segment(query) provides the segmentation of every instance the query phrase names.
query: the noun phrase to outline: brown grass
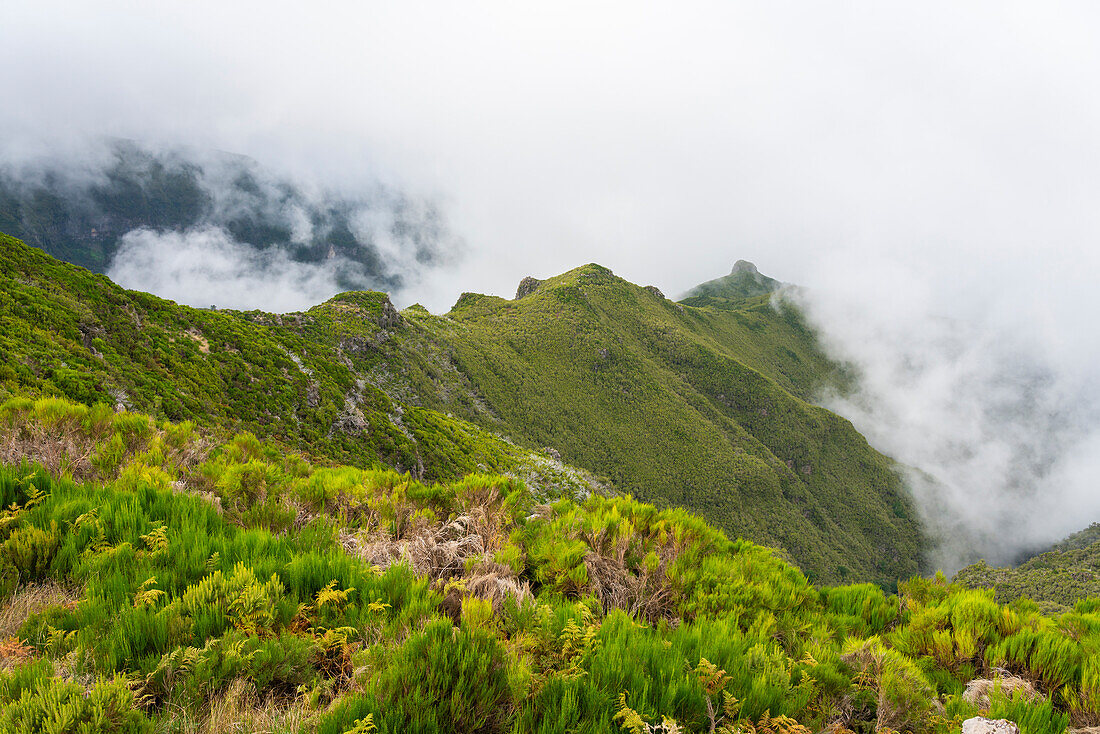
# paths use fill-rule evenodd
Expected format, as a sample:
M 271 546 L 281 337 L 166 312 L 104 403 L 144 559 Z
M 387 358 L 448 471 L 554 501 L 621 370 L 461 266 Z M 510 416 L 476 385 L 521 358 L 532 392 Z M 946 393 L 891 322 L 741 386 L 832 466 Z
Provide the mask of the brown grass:
M 245 680 L 238 679 L 211 701 L 205 710 L 199 711 L 182 708 L 171 711 L 165 724 L 172 730 L 187 734 L 287 734 L 303 730 L 313 714 L 302 697 L 293 699 L 270 696 L 260 699 L 251 683 Z
M 442 588 L 450 581 L 462 580 L 465 593 L 491 601 L 496 612 L 502 611 L 505 600 L 512 595 L 521 600 L 532 597 L 529 583 L 520 580 L 510 567 L 493 561 L 490 548 L 498 548 L 504 543 L 501 539 L 505 526 L 499 519 L 499 514 L 473 506 L 470 513 L 461 515 L 445 524 L 431 525 L 420 523 L 412 527 L 405 538 L 394 538 L 383 531 L 370 534 L 344 532 L 339 538 L 345 552 L 383 569 L 394 563 L 407 562 L 418 576 L 426 576 Z M 461 598 L 461 593 L 455 588 L 456 604 Z
M 76 418 L 68 418 L 46 424 L 32 416 L 15 415 L 0 423 L 0 463 L 9 465 L 18 464 L 22 461 L 40 464 L 53 476 L 69 475 L 78 482 L 94 479 L 111 480 L 116 476 L 101 476 L 92 463 L 92 458 L 100 444 L 111 435 L 108 426 L 86 431 Z M 166 447 L 166 459 L 185 474 L 205 461 L 212 447 L 211 441 L 197 435 L 180 448 Z M 147 449 L 151 441 L 160 432 L 153 432 L 147 440 L 134 442 L 128 446 L 119 466 L 125 466 L 134 455 Z M 193 484 L 202 485 L 201 477 L 184 477 L 189 490 Z
M 1018 692 L 1030 701 L 1037 702 L 1043 700 L 1043 695 L 1036 689 L 1031 681 L 1015 676 L 1008 672 L 1000 669 L 993 669 L 994 677 L 975 679 L 967 683 L 963 698 L 968 703 L 982 709 L 988 708 L 990 704 L 990 696 L 998 687 L 1005 696 L 1012 697 Z
M 81 596 L 80 591 L 50 581 L 39 584 L 31 584 L 20 586 L 6 599 L 0 602 L 0 639 L 10 638 L 15 635 L 30 615 L 42 611 L 48 607 L 58 605 L 74 608 Z
M 18 464 L 22 461 L 42 464 L 51 474 L 58 475 L 69 473 L 78 481 L 86 480 L 94 477 L 96 473 L 90 461 L 97 442 L 97 437 L 86 434 L 78 426 L 64 425 L 48 430 L 38 423 L 6 423 L 0 426 L 0 462 L 7 465 Z

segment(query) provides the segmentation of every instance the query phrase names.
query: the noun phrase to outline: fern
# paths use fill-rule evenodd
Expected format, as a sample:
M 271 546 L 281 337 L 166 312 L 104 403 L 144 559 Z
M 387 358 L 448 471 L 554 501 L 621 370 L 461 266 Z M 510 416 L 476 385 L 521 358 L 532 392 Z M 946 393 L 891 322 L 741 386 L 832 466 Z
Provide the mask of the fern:
M 318 592 L 315 597 L 315 607 L 318 611 L 327 605 L 331 606 L 337 611 L 341 610 L 346 606 L 349 594 L 354 591 L 354 586 L 344 590 L 335 589 L 337 581 L 333 580 Z
M 353 728 L 346 731 L 345 734 L 373 734 L 378 731 L 373 718 L 373 714 L 369 713 L 365 717 L 355 720 Z
M 167 533 L 167 528 L 163 525 L 158 525 L 152 529 L 149 533 L 139 536 L 150 553 L 157 554 L 162 553 L 167 551 L 169 544 Z
M 160 600 L 166 597 L 166 592 L 153 588 L 157 582 L 156 577 L 151 577 L 143 582 L 139 590 L 134 596 L 133 606 L 136 608 L 143 608 L 154 607 L 158 604 Z
M 612 720 L 621 721 L 621 727 L 632 734 L 647 734 L 650 730 L 648 725 L 638 712 L 628 707 L 626 700 L 626 691 L 620 693 L 618 700 L 618 709 Z

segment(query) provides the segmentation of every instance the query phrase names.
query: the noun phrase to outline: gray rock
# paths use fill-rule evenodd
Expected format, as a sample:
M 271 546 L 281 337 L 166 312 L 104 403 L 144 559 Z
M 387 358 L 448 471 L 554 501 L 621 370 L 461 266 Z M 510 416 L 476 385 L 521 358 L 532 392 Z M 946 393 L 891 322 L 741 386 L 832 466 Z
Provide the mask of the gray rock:
M 543 281 L 530 276 L 523 278 L 518 287 L 515 298 L 517 300 L 526 296 L 533 292 L 541 285 Z
M 666 297 L 663 293 L 658 287 L 653 285 L 648 285 L 650 286 L 645 286 L 645 290 L 660 298 L 664 299 Z
M 1018 726 L 1013 722 L 1006 719 L 999 719 L 995 720 L 982 717 L 974 717 L 963 722 L 962 729 L 962 734 L 1020 734 Z
M 403 325 L 404 320 L 387 296 L 382 303 L 381 312 L 377 320 L 378 325 L 383 329 L 395 329 Z

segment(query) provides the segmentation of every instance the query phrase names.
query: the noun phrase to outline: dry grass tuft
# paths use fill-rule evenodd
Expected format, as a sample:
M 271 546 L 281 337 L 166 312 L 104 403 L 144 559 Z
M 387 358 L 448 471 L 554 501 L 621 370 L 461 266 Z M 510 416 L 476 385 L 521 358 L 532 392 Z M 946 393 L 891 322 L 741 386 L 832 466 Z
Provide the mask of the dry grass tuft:
M 304 698 L 290 699 L 275 696 L 259 697 L 251 683 L 245 680 L 238 679 L 211 701 L 206 712 L 198 712 L 180 709 L 169 716 L 169 729 L 186 734 L 288 734 L 303 730 L 314 713 L 308 707 Z
M 441 586 L 450 581 L 461 580 L 464 593 L 491 601 L 495 612 L 502 612 L 506 598 L 513 596 L 520 600 L 533 597 L 529 583 L 520 580 L 509 566 L 492 561 L 492 548 L 501 546 L 505 525 L 500 522 L 498 513 L 488 512 L 475 507 L 471 513 L 462 515 L 447 523 L 434 526 L 422 523 L 411 527 L 407 537 L 396 539 L 385 533 L 363 534 L 341 533 L 340 542 L 346 552 L 378 567 L 385 568 L 394 563 L 407 562 L 418 576 L 425 576 Z M 456 604 L 461 598 L 461 593 L 456 591 Z
M 616 607 L 651 622 L 676 618 L 674 592 L 666 582 L 665 570 L 667 563 L 663 561 L 654 572 L 637 574 L 628 569 L 623 558 L 617 554 L 608 556 L 589 551 L 584 560 L 589 580 L 589 589 L 599 600 L 606 611 Z
M 57 605 L 74 608 L 81 596 L 80 591 L 50 581 L 39 584 L 30 584 L 19 587 L 6 599 L 0 603 L 0 639 L 13 637 L 30 615 L 40 612 L 49 607 Z
M 1044 697 L 1035 687 L 1031 681 L 1013 675 L 1007 671 L 999 669 L 993 669 L 994 677 L 975 679 L 967 683 L 963 698 L 968 703 L 982 709 L 988 708 L 990 704 L 990 695 L 998 688 L 1005 696 L 1012 697 L 1018 692 L 1029 701 L 1036 702 L 1042 701 Z
M 510 567 L 499 563 L 482 561 L 465 579 L 466 592 L 471 595 L 491 602 L 494 614 L 498 615 L 503 613 L 506 600 L 512 596 L 519 602 L 533 598 L 529 582 L 518 579 Z
M 96 472 L 90 461 L 99 437 L 87 434 L 76 425 L 69 424 L 55 427 L 48 430 L 41 424 L 20 422 L 0 425 L 0 463 L 7 465 L 16 465 L 23 461 L 42 464 L 53 476 L 69 473 L 79 482 L 95 477 Z
M 95 479 L 111 480 L 116 475 L 102 476 L 92 462 L 98 447 L 111 436 L 110 427 L 106 425 L 84 428 L 78 419 L 70 417 L 50 422 L 27 416 L 13 415 L 0 422 L 0 464 L 16 465 L 23 461 L 44 466 L 49 473 L 55 476 L 68 475 L 79 482 Z M 179 447 L 167 448 L 165 454 L 167 460 L 185 474 L 205 461 L 213 445 L 210 440 L 196 435 Z M 118 467 L 125 466 L 134 455 L 147 449 L 156 436 L 163 435 L 163 431 L 153 431 L 146 439 L 129 441 Z M 197 478 L 189 477 L 185 480 L 191 490 Z

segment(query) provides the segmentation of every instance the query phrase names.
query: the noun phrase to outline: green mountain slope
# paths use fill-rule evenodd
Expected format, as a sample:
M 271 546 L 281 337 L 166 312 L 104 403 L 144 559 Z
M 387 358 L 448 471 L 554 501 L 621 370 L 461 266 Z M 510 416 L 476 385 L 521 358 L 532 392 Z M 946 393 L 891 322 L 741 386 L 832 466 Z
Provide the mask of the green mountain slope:
M 651 289 L 632 285 L 599 266 L 589 265 L 543 282 L 515 300 L 466 293 L 445 316 L 433 316 L 418 307 L 403 312 L 409 330 L 381 342 L 375 364 L 400 364 L 402 373 L 387 376 L 430 406 L 450 410 L 530 445 L 554 447 L 567 462 L 608 475 L 616 487 L 647 501 L 690 508 L 732 533 L 784 548 L 809 573 L 836 580 L 850 577 L 882 581 L 908 576 L 918 569 L 922 540 L 914 512 L 890 461 L 873 450 L 848 422 L 801 399 L 831 369 L 794 311 L 776 312 L 764 298 L 749 298 L 740 309 L 695 308 L 673 303 Z M 425 344 L 436 344 L 447 366 L 431 379 L 415 363 L 426 351 Z M 455 393 L 472 399 L 455 401 Z
M 536 450 L 553 449 L 565 462 L 609 478 L 616 489 L 663 506 L 689 507 L 734 534 L 782 548 L 810 575 L 825 580 L 863 579 L 888 584 L 918 571 L 923 543 L 915 513 L 889 460 L 874 451 L 847 421 L 804 401 L 830 368 L 794 311 L 773 309 L 764 295 L 699 307 L 683 306 L 591 264 L 547 281 L 515 301 L 466 293 L 446 316 L 433 316 L 417 306 L 398 314 L 381 293 L 346 293 L 303 313 L 282 315 L 198 310 L 118 288 L 105 279 L 58 261 L 5 237 L 0 308 L 4 354 L 0 378 L 12 393 L 62 394 L 83 402 L 119 402 L 172 419 L 189 419 L 231 430 L 247 429 L 315 456 L 363 466 L 395 466 L 427 479 L 451 479 L 476 469 L 534 473 L 549 465 L 548 492 L 583 490 L 590 483 Z
M 982 561 L 962 569 L 956 574 L 955 581 L 971 588 L 993 588 L 999 601 L 1006 603 L 1022 598 L 1029 598 L 1053 610 L 1064 610 L 1070 607 L 1080 598 L 1100 596 L 1100 523 L 1094 523 L 1088 528 L 1070 536 L 1050 549 L 1032 557 L 1014 568 L 994 568 Z
M 104 402 L 229 431 L 249 430 L 318 457 L 360 465 L 396 467 L 428 480 L 453 479 L 471 471 L 484 470 L 518 473 L 554 492 L 588 491 L 593 481 L 547 457 L 513 445 L 468 422 L 392 399 L 369 382 L 338 352 L 300 335 L 313 318 L 193 309 L 140 292 L 123 290 L 104 277 L 59 261 L 12 238 L 0 237 L 0 389 L 19 394 L 61 395 L 86 403 Z M 377 330 L 393 310 L 383 293 L 362 296 L 367 309 L 358 313 Z

